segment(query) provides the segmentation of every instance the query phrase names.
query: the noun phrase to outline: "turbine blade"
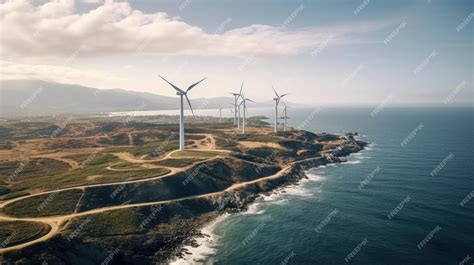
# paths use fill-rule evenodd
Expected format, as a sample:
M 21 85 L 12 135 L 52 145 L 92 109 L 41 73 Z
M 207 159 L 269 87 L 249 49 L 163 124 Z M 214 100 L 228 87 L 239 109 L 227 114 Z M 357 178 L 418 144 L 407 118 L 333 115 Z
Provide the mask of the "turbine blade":
M 181 93 L 185 94 L 185 92 L 176 86 L 171 83 L 163 77 L 160 75 L 158 76 L 170 85 L 177 91 Z
M 256 102 L 252 100 L 247 98 L 246 100 L 254 103 Z
M 280 97 L 272 85 L 272 88 L 275 94 L 279 99 Z
M 240 93 L 238 94 L 242 96 L 243 84 L 243 83 L 242 81 L 240 92 Z
M 192 112 L 193 116 L 195 116 L 194 113 L 191 103 L 186 93 L 185 95 L 186 99 L 190 108 Z
M 206 79 L 208 78 L 206 77 L 197 82 L 189 86 L 187 90 L 186 89 L 186 93 L 192 89 L 194 87 Z
M 289 95 L 289 93 L 285 93 L 287 94 L 283 94 L 282 96 L 279 97 L 281 98 L 285 96 Z

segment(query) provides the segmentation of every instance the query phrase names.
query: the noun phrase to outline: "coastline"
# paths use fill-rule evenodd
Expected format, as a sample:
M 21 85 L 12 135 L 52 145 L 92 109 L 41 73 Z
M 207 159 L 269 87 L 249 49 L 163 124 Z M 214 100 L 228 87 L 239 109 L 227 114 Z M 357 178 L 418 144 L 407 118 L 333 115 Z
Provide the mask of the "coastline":
M 178 265 L 194 263 L 203 264 L 204 261 L 216 253 L 220 238 L 214 231 L 217 225 L 229 218 L 238 215 L 257 215 L 263 212 L 257 208 L 259 204 L 271 201 L 278 203 L 272 196 L 278 196 L 282 194 L 288 194 L 287 189 L 292 188 L 298 189 L 302 183 L 300 182 L 306 179 L 320 179 L 315 175 L 310 176 L 309 170 L 318 168 L 322 168 L 339 164 L 354 164 L 359 163 L 364 157 L 354 160 L 343 159 L 359 154 L 363 151 L 370 151 L 374 143 L 364 141 L 363 136 L 359 136 L 356 132 L 354 141 L 358 143 L 361 148 L 355 151 L 340 153 L 340 155 L 335 157 L 331 160 L 321 160 L 313 158 L 308 160 L 295 162 L 292 166 L 291 173 L 280 178 L 286 180 L 283 182 L 276 182 L 277 184 L 268 190 L 251 194 L 248 194 L 247 200 L 236 209 L 222 211 L 214 218 L 206 223 L 195 231 L 196 236 L 191 237 L 188 243 L 185 243 L 178 247 L 175 253 L 176 258 L 170 258 L 169 265 Z M 306 196 L 306 194 L 298 194 L 301 196 Z M 339 138 L 345 135 L 338 135 Z

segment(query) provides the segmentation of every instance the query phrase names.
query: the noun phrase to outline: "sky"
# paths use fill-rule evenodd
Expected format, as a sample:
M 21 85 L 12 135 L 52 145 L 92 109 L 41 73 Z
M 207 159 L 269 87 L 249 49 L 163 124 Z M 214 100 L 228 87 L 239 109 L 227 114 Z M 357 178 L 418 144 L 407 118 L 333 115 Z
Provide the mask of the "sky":
M 101 88 L 118 88 L 174 96 L 174 90 L 157 77 L 161 75 L 183 89 L 204 77 L 209 77 L 190 93 L 190 98 L 228 96 L 230 92 L 238 90 L 243 81 L 246 96 L 255 100 L 271 100 L 273 86 L 281 93 L 290 93 L 288 100 L 292 102 L 323 105 L 406 104 L 473 105 L 474 45 L 473 28 L 474 12 L 472 0 L 356 0 L 352 1 L 334 0 L 291 1 L 275 0 L 240 1 L 220 0 L 131 0 L 127 1 L 95 0 L 57 0 L 53 1 L 1 0 L 0 5 L 0 49 L 1 79 L 36 79 Z

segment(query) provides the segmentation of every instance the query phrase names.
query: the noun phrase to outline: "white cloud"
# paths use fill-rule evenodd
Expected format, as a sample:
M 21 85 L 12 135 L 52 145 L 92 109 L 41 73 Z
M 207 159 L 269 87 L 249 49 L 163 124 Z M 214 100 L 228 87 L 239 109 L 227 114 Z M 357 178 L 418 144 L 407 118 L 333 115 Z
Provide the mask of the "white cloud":
M 90 86 L 100 88 L 106 88 L 111 84 L 121 80 L 122 79 L 109 73 L 92 69 L 84 70 L 77 69 L 65 66 L 59 66 L 36 64 L 37 65 L 16 63 L 8 61 L 0 61 L 0 80 L 21 80 L 25 79 L 30 80 L 40 80 L 51 81 L 61 83 L 70 83 L 75 84 L 79 83 L 86 86 Z
M 287 30 L 277 27 L 265 25 L 255 25 L 231 30 L 218 34 L 207 33 L 201 28 L 190 25 L 176 18 L 171 18 L 163 12 L 148 14 L 132 9 L 127 2 L 114 2 L 110 0 L 87 13 L 79 14 L 74 13 L 74 0 L 54 0 L 39 6 L 35 6 L 27 0 L 8 0 L 0 6 L 0 22 L 2 26 L 2 38 L 0 42 L 0 55 L 31 56 L 44 56 L 67 57 L 75 50 L 75 46 L 84 45 L 80 56 L 98 56 L 118 54 L 158 54 L 215 55 L 241 57 L 267 55 L 290 55 L 309 51 L 325 41 L 330 33 L 333 37 L 331 45 L 353 42 L 355 36 L 379 29 L 387 25 L 387 23 L 357 23 L 349 25 L 321 28 L 310 28 L 299 30 Z
M 81 0 L 82 3 L 91 4 L 98 4 L 104 2 L 101 0 Z

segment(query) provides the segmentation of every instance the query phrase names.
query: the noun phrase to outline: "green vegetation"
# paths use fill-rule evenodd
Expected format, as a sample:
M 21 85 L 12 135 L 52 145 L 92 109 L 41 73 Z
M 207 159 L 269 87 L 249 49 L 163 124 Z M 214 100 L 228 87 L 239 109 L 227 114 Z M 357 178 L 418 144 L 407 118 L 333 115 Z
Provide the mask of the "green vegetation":
M 244 141 L 261 142 L 266 143 L 264 142 L 273 143 L 277 143 L 282 140 L 282 138 L 271 135 L 253 134 L 237 134 L 233 135 L 232 139 L 238 141 Z
M 168 152 L 172 150 L 178 149 L 179 145 L 179 140 L 175 140 L 174 138 L 169 140 L 159 141 L 154 141 L 143 144 L 138 146 L 130 147 L 109 147 L 104 150 L 104 152 L 112 153 L 117 152 L 128 152 L 136 156 L 146 156 L 145 159 L 154 159 L 164 153 Z M 175 138 L 178 139 L 177 135 Z
M 8 247 L 16 245 L 33 240 L 42 236 L 48 233 L 51 228 L 47 225 L 35 222 L 17 221 L 0 221 L 0 243 L 5 243 L 0 247 Z
M 33 159 L 21 161 L 8 161 L 0 163 L 0 180 L 6 180 L 10 176 L 14 176 L 13 181 L 18 181 L 23 180 L 29 178 L 33 178 L 37 179 L 42 177 L 47 176 L 58 174 L 68 170 L 70 168 L 69 164 L 58 160 L 47 158 L 33 158 Z
M 122 162 L 124 163 L 120 163 L 116 164 L 110 166 L 111 169 L 126 170 L 144 170 L 145 168 L 140 165 L 141 164 Z
M 116 210 L 103 212 L 103 213 L 75 218 L 69 226 L 66 232 L 73 232 L 80 227 L 84 227 L 81 230 L 81 235 L 84 236 L 100 237 L 105 236 L 110 236 L 125 235 L 143 232 L 145 232 L 145 228 L 140 226 L 141 223 L 147 216 L 141 216 L 136 207 Z
M 4 213 L 11 216 L 22 217 L 38 217 L 45 216 L 66 215 L 74 212 L 79 199 L 82 195 L 82 191 L 78 189 L 70 190 L 29 197 L 6 205 L 3 209 Z
M 3 185 L 0 185 L 0 196 L 3 195 L 8 194 L 6 193 L 10 193 L 10 189 L 7 187 Z
M 125 145 L 129 144 L 129 138 L 127 134 L 125 133 L 120 133 L 110 136 L 109 138 L 105 137 L 101 137 L 96 141 L 100 144 L 117 145 Z
M 160 161 L 154 162 L 151 164 L 167 167 L 173 167 L 177 168 L 189 166 L 199 161 L 202 161 L 202 159 L 188 158 L 182 158 L 180 159 L 167 159 Z
M 228 138 L 220 137 L 214 137 L 216 142 L 216 144 L 220 149 L 224 149 L 238 152 L 240 149 L 238 147 L 239 145 L 237 141 Z
M 175 158 L 199 158 L 204 159 L 213 157 L 221 154 L 220 152 L 210 151 L 200 151 L 190 150 L 186 150 L 184 151 L 178 151 L 171 154 L 170 157 Z
M 77 162 L 82 164 L 82 163 L 86 164 L 83 166 L 90 165 L 96 165 L 114 162 L 118 161 L 118 158 L 112 154 L 103 152 L 103 149 L 97 149 L 97 152 L 95 152 L 88 154 L 87 153 L 83 154 L 67 156 L 65 158 L 71 159 Z

